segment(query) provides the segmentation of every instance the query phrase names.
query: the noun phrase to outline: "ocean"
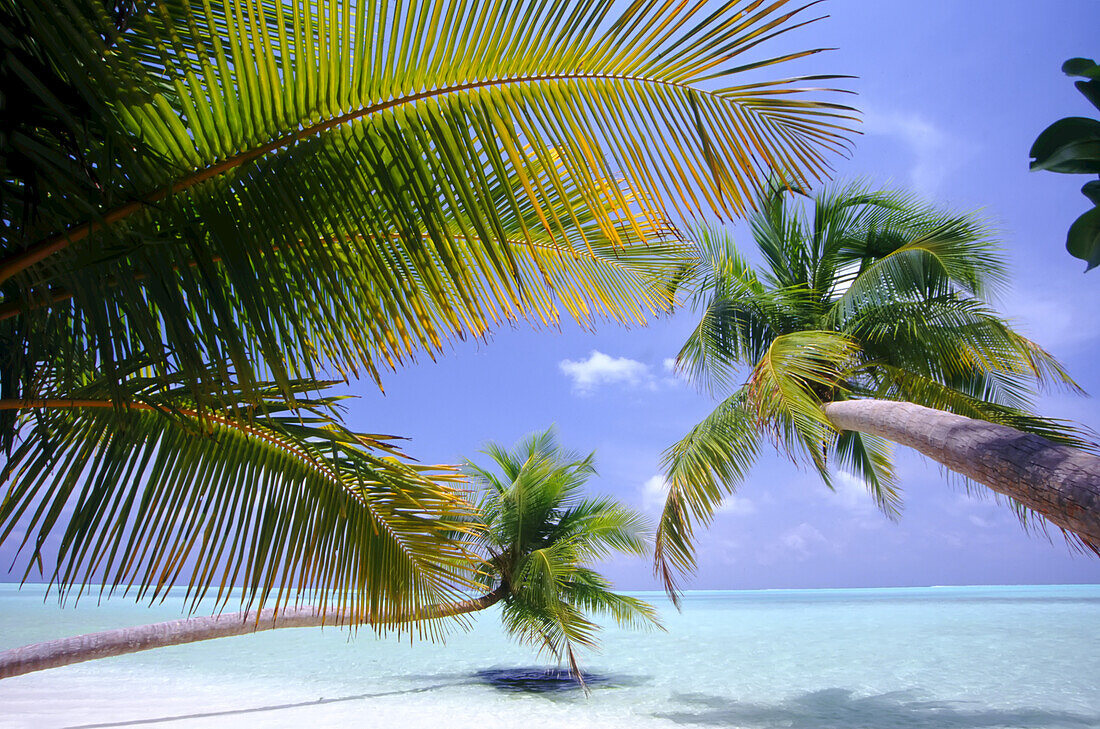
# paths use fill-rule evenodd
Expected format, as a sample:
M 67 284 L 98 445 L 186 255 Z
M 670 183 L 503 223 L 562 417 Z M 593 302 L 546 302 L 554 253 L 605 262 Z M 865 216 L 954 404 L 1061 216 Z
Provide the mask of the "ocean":
M 0 680 L 0 727 L 46 729 L 56 727 L 291 727 L 298 729 L 337 727 L 459 728 L 722 727 L 805 729 L 1039 729 L 1100 727 L 1100 586 L 1013 586 L 822 590 L 688 592 L 680 614 L 658 593 L 638 593 L 660 606 L 667 632 L 639 633 L 607 627 L 600 653 L 581 656 L 592 690 L 587 697 L 546 658 L 506 640 L 493 608 L 477 616 L 471 627 L 435 644 L 329 629 L 284 630 L 167 648 Z M 118 599 L 97 605 L 94 597 L 64 610 L 52 599 L 44 603 L 42 586 L 0 585 L 0 648 L 89 631 L 180 618 L 181 602 L 173 600 L 153 608 Z

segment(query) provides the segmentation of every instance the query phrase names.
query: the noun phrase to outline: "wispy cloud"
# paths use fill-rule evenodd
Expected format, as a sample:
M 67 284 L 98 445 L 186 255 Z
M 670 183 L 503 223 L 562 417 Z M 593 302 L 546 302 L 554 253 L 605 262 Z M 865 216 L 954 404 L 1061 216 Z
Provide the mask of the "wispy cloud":
M 1055 286 L 1042 290 L 1016 290 L 1004 303 L 1004 309 L 1015 325 L 1026 335 L 1030 336 L 1043 346 L 1059 354 L 1074 352 L 1096 340 L 1100 332 L 1094 324 L 1095 313 L 1100 304 L 1100 289 L 1082 289 L 1060 290 Z
M 643 509 L 647 511 L 657 511 L 663 508 L 668 489 L 668 484 L 662 474 L 656 474 L 644 482 L 641 487 L 641 500 Z
M 868 514 L 874 512 L 877 508 L 866 484 L 859 478 L 847 472 L 841 471 L 833 476 L 833 485 L 835 492 L 830 494 L 826 490 L 826 498 L 830 498 L 849 511 L 861 514 Z
M 797 560 L 805 560 L 825 548 L 832 549 L 826 537 L 817 529 L 809 523 L 804 522 L 784 533 L 780 538 L 779 542 L 783 549 Z
M 898 139 L 908 150 L 913 157 L 908 172 L 908 182 L 913 191 L 923 196 L 934 196 L 947 177 L 961 165 L 965 150 L 961 143 L 923 115 L 913 112 L 864 109 L 864 130 L 867 134 L 889 136 Z

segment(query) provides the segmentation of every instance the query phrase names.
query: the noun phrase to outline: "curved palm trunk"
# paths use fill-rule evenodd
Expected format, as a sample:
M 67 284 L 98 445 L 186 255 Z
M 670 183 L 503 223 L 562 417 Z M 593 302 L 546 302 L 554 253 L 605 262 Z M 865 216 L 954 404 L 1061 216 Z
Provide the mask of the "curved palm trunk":
M 1100 544 L 1100 457 L 1005 426 L 904 402 L 876 400 L 853 400 L 825 404 L 824 413 L 836 428 L 878 436 L 915 449 L 950 469 L 1017 501 L 1044 516 L 1055 525 L 1080 537 L 1095 550 Z
M 0 652 L 0 679 L 95 659 L 126 654 L 155 648 L 284 628 L 319 627 L 333 624 L 332 614 L 326 616 L 311 607 L 269 610 L 183 619 L 155 624 L 104 631 L 28 645 Z M 428 606 L 418 619 L 437 619 L 483 610 L 500 601 L 508 592 L 507 586 L 503 585 L 494 591 L 476 598 L 447 604 Z

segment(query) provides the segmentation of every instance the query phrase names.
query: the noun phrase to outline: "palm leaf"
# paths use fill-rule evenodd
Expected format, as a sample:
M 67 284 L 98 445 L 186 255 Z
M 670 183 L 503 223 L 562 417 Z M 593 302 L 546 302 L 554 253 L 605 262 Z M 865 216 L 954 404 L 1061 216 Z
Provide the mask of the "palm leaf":
M 655 568 L 674 604 L 678 604 L 677 585 L 679 575 L 690 573 L 696 567 L 692 542 L 695 526 L 706 527 L 711 521 L 725 494 L 732 493 L 745 477 L 758 452 L 759 431 L 756 414 L 752 409 L 748 388 L 742 388 L 721 403 L 683 438 L 664 452 L 661 465 L 669 490 L 657 530 L 655 550 Z
M 64 597 L 78 585 L 99 583 L 108 594 L 119 588 L 136 588 L 137 598 L 160 599 L 172 585 L 185 580 L 192 607 L 212 593 L 220 606 L 231 598 L 230 587 L 241 586 L 243 606 L 308 602 L 332 615 L 333 622 L 369 622 L 381 629 L 400 626 L 423 606 L 451 598 L 465 582 L 458 576 L 468 557 L 463 544 L 447 534 L 448 520 L 470 510 L 453 486 L 455 475 L 444 469 L 405 464 L 385 438 L 347 431 L 326 412 L 332 400 L 303 398 L 298 409 L 288 411 L 277 397 L 244 410 L 200 413 L 182 404 L 178 395 L 126 403 L 89 399 L 49 400 L 21 405 L 38 416 L 24 421 L 23 440 L 7 461 L 4 476 L 8 486 L 0 510 L 0 540 L 22 530 L 29 572 L 58 542 L 56 564 L 47 575 Z
M 511 5 L 485 2 L 335 3 L 170 0 L 141 8 L 118 34 L 95 1 L 45 2 L 24 9 L 34 48 L 53 63 L 76 98 L 86 100 L 106 131 L 83 142 L 104 172 L 77 209 L 42 208 L 2 255 L 0 279 L 15 277 L 15 292 L 3 301 L 25 318 L 63 294 L 71 304 L 59 318 L 74 321 L 107 361 L 109 346 L 138 339 L 198 377 L 201 352 L 230 360 L 242 381 L 311 376 L 322 361 L 348 371 L 400 361 L 414 350 L 436 351 L 445 333 L 478 336 L 500 316 L 556 317 L 548 291 L 561 292 L 560 305 L 583 322 L 597 312 L 632 322 L 665 302 L 647 287 L 640 306 L 635 275 L 607 277 L 613 249 L 653 238 L 653 211 L 670 199 L 684 212 L 713 207 L 734 215 L 749 205 L 761 168 L 776 167 L 799 179 L 822 175 L 828 153 L 843 146 L 847 110 L 799 92 L 794 79 L 716 87 L 713 80 L 784 63 L 805 53 L 743 60 L 764 41 L 801 25 L 810 8 L 749 2 L 735 10 L 704 15 L 702 3 L 680 6 L 639 0 L 613 21 L 611 2 L 590 0 L 566 8 L 544 1 L 527 8 L 520 32 Z M 586 251 L 600 261 L 587 267 L 572 256 L 521 256 L 511 241 Z M 639 277 L 660 281 L 654 255 L 633 258 Z M 115 293 L 102 317 L 104 281 Z M 105 160 L 115 148 L 146 151 Z M 271 372 L 250 371 L 257 356 Z M 549 267 L 574 260 L 567 274 Z M 165 318 L 181 323 L 162 331 Z M 18 208 L 5 218 L 24 220 Z

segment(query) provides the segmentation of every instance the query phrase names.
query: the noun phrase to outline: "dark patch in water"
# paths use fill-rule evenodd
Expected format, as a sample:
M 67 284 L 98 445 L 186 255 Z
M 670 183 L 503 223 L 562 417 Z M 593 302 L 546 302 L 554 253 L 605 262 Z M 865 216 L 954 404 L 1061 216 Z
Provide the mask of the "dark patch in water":
M 657 713 L 653 715 L 679 724 L 722 729 L 742 728 L 761 729 L 881 729 L 887 728 L 932 729 L 1095 729 L 1100 726 L 1100 715 L 1031 707 L 1005 708 L 984 707 L 975 702 L 930 699 L 915 691 L 899 691 L 865 696 L 844 688 L 830 688 L 797 695 L 774 704 L 762 704 L 738 701 L 730 697 L 704 694 L 673 694 L 671 698 L 682 707 L 681 711 Z
M 572 674 L 567 670 L 558 668 L 531 667 L 490 668 L 473 673 L 475 682 L 490 686 L 502 691 L 524 693 L 552 693 L 580 691 L 580 685 Z M 610 676 L 582 671 L 585 683 L 591 688 L 604 687 L 615 685 Z

